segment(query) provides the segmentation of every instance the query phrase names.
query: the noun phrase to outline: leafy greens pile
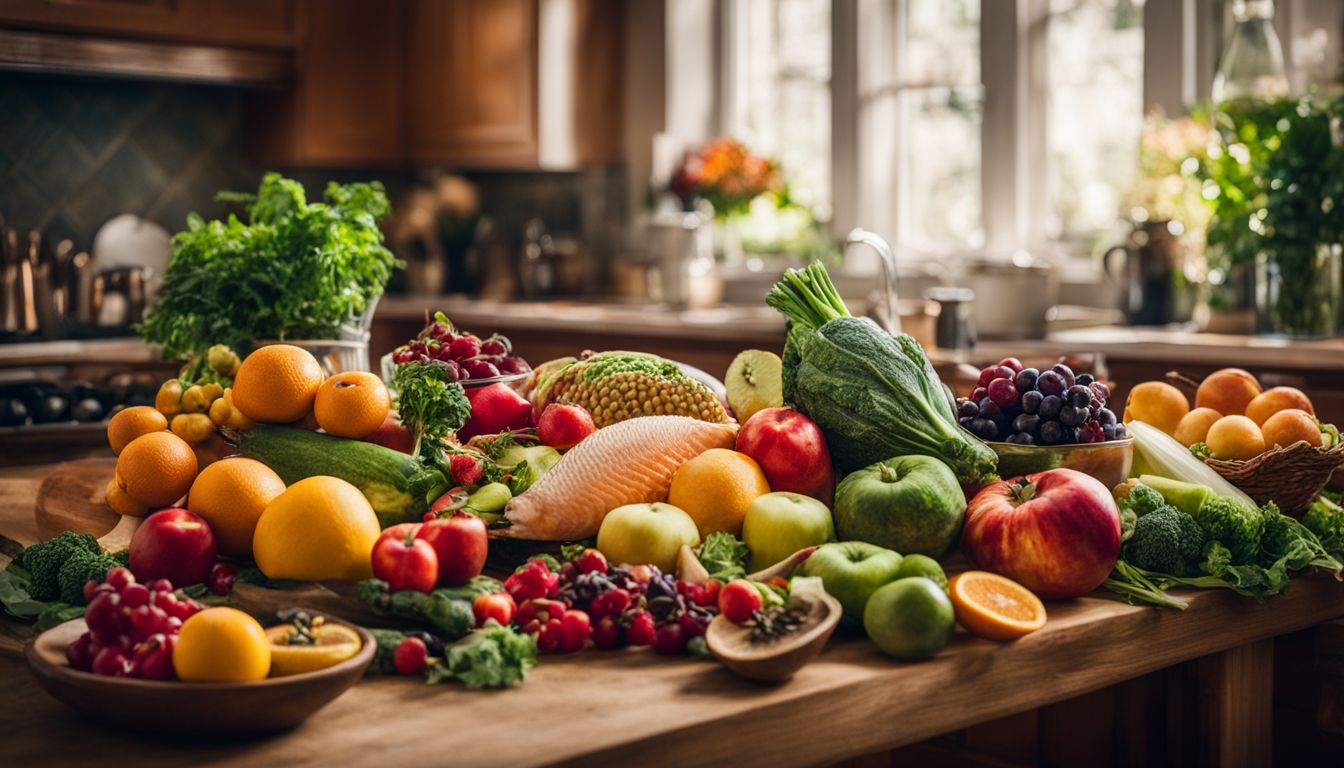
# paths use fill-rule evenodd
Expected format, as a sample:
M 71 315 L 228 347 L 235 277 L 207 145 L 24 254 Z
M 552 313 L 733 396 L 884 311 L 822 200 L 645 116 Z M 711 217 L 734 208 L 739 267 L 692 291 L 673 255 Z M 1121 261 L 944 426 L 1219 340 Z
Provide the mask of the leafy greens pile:
M 232 214 L 227 220 L 203 221 L 196 213 L 188 217 L 188 229 L 174 236 L 172 258 L 166 271 L 158 305 L 149 312 L 139 331 L 148 342 L 161 346 L 166 357 L 179 358 L 202 353 L 216 342 L 241 349 L 260 339 L 327 339 L 339 337 L 340 326 L 360 316 L 385 286 L 397 261 L 385 246 L 376 222 L 390 210 L 387 197 L 380 183 L 328 184 L 323 202 L 307 202 L 302 184 L 272 172 L 265 176 L 255 197 L 222 193 L 220 199 L 250 201 L 245 221 Z

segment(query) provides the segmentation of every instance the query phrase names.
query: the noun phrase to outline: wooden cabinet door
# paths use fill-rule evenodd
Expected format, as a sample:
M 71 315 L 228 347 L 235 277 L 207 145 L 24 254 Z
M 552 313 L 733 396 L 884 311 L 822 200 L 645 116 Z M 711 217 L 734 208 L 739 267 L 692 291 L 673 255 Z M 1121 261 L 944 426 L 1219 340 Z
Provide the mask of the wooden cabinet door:
M 16 27 L 109 35 L 119 37 L 247 47 L 284 48 L 292 46 L 294 41 L 295 0 L 0 0 L 0 24 Z
M 532 0 L 410 0 L 406 57 L 406 106 L 408 149 L 411 161 L 481 167 L 534 167 L 538 156 L 537 99 L 538 1 Z

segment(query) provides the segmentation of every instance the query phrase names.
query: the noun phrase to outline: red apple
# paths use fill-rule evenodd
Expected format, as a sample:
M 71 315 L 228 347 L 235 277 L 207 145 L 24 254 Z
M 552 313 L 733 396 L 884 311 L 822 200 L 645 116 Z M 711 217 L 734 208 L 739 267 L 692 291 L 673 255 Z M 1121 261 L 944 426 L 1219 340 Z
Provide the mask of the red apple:
M 836 478 L 828 447 L 820 428 L 805 415 L 788 408 L 767 408 L 757 412 L 742 425 L 736 440 L 736 450 L 749 456 L 759 464 L 766 477 L 772 491 L 788 491 L 815 498 L 830 506 L 833 501 Z
M 483 434 L 496 434 L 502 431 L 525 428 L 532 422 L 532 405 L 507 384 L 497 383 L 488 386 L 468 388 L 466 393 L 471 406 L 471 414 L 467 422 L 457 434 L 458 439 L 464 442 L 472 437 Z
M 967 556 L 981 568 L 1014 579 L 1044 599 L 1065 599 L 1085 595 L 1100 586 L 1115 566 L 1121 548 L 1121 526 L 1117 508 L 1109 489 L 1099 481 L 1076 470 L 1060 468 L 988 485 L 969 502 L 961 544 Z
M 129 563 L 131 571 L 139 582 L 150 583 L 158 579 L 168 579 L 174 586 L 183 587 L 205 582 L 216 559 L 216 545 L 215 538 L 206 520 L 186 509 L 170 508 L 153 513 L 144 520 L 133 535 L 129 545 Z
M 423 524 L 416 537 L 429 543 L 434 549 L 438 559 L 438 584 L 443 585 L 460 584 L 480 574 L 485 564 L 488 547 L 486 524 L 479 517 L 460 510 L 449 517 L 434 519 Z
M 366 442 L 373 443 L 405 453 L 411 453 L 414 447 L 414 434 L 399 422 L 396 417 L 389 415 L 379 427 L 372 433 L 361 439 Z
M 589 412 L 580 405 L 552 403 L 546 407 L 537 423 L 538 436 L 542 444 L 561 450 L 569 449 L 597 430 Z

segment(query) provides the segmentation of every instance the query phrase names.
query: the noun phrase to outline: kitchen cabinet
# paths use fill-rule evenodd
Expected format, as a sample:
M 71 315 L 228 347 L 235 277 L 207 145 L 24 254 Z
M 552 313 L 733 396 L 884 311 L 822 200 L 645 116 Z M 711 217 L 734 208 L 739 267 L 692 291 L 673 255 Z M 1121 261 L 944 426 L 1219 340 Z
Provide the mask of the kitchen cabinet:
M 59 0 L 0 0 L 0 23 L 7 27 L 149 40 L 264 48 L 288 48 L 294 44 L 297 0 Z

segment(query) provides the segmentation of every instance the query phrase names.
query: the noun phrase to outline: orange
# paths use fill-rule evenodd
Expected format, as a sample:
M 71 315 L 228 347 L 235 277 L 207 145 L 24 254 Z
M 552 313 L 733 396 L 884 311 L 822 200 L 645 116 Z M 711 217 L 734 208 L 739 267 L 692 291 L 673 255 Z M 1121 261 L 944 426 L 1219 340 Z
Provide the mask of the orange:
M 1309 398 L 1301 390 L 1291 387 L 1282 386 L 1269 389 L 1256 396 L 1246 407 L 1245 415 L 1261 426 L 1274 414 L 1284 410 L 1295 409 L 1314 415 L 1314 408 Z
M 286 424 L 301 419 L 312 410 L 315 398 L 323 379 L 323 372 L 316 358 L 304 349 L 292 345 L 277 344 L 262 347 L 249 354 L 238 369 L 232 389 L 232 403 L 250 420 L 263 423 Z
M 198 468 L 197 458 L 190 445 L 176 435 L 169 432 L 153 432 L 136 438 L 126 445 L 117 459 L 114 475 L 116 484 L 135 502 L 149 508 L 162 507 L 173 503 L 186 494 L 196 476 Z
M 1261 393 L 1261 387 L 1253 375 L 1243 369 L 1235 368 L 1225 368 L 1214 372 L 1203 380 L 1196 391 L 1195 407 L 1208 407 L 1225 415 L 1244 415 L 1250 402 Z
M 267 677 L 271 664 L 271 647 L 265 632 L 256 619 L 238 609 L 227 607 L 211 607 L 192 615 L 181 625 L 172 657 L 174 669 L 179 679 L 186 682 L 207 682 L 230 683 L 255 681 Z
M 1190 411 L 1188 399 L 1178 388 L 1164 382 L 1151 381 L 1138 384 L 1131 391 L 1127 399 L 1123 415 L 1123 422 L 1142 421 L 1155 427 L 1168 434 L 1172 434 L 1181 420 Z
M 119 486 L 115 478 L 108 483 L 105 492 L 105 499 L 107 504 L 113 511 L 125 516 L 144 517 L 148 515 L 150 508 L 141 504 L 128 496 L 123 488 Z
M 1265 440 L 1259 427 L 1248 417 L 1241 415 L 1229 415 L 1217 420 L 1209 429 L 1205 441 L 1213 458 L 1227 460 L 1243 460 L 1252 458 L 1264 452 L 1266 447 Z
M 150 406 L 132 406 L 118 412 L 108 421 L 107 434 L 109 443 L 114 454 L 119 455 L 130 442 L 139 436 L 153 432 L 160 432 L 168 429 L 168 421 L 166 416 L 155 408 Z
M 206 519 L 213 531 L 218 549 L 221 554 L 239 558 L 250 558 L 256 525 L 267 505 L 285 490 L 285 485 L 279 476 L 265 464 L 251 458 L 233 457 L 214 462 L 202 470 L 192 485 L 188 495 L 187 508 Z
M 296 482 L 268 504 L 257 523 L 253 538 L 252 549 L 257 566 L 268 578 L 313 581 L 329 579 L 358 580 L 371 578 L 371 550 L 380 533 L 379 521 L 369 502 L 355 486 L 336 477 L 313 476 Z
M 948 588 L 957 621 L 971 634 L 988 639 L 1005 641 L 1019 638 L 1043 627 L 1047 619 L 1045 607 L 1039 598 L 1023 586 L 1008 578 L 984 571 L 967 571 L 954 576 L 949 582 Z
M 1175 440 L 1185 447 L 1189 447 L 1200 442 L 1204 442 L 1210 427 L 1223 415 L 1209 408 L 1195 408 L 1182 417 L 1172 435 Z
M 674 475 L 667 502 L 687 512 L 696 523 L 702 540 L 710 533 L 718 531 L 728 532 L 740 538 L 746 512 L 756 498 L 771 491 L 768 483 L 758 464 L 746 454 L 722 448 L 713 448 L 683 463 Z
M 381 379 L 370 372 L 352 371 L 335 375 L 325 381 L 318 390 L 314 406 L 314 414 L 320 427 L 329 434 L 341 437 L 361 439 L 376 431 L 387 417 L 391 407 L 391 396 Z
M 1297 409 L 1290 409 L 1277 412 L 1268 418 L 1261 427 L 1266 449 L 1277 446 L 1287 447 L 1299 441 L 1305 441 L 1316 447 L 1320 447 L 1322 443 L 1320 427 L 1316 418 L 1308 412 Z

